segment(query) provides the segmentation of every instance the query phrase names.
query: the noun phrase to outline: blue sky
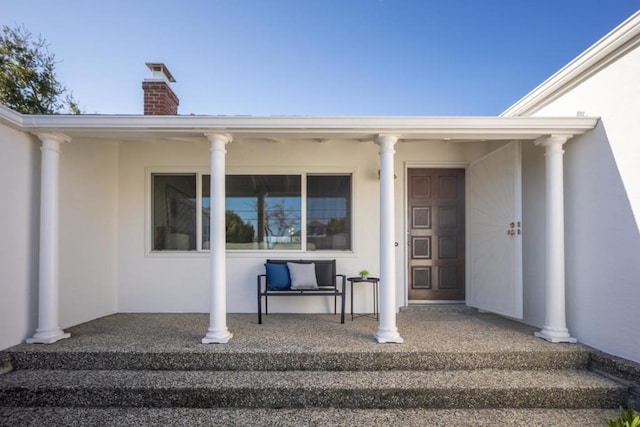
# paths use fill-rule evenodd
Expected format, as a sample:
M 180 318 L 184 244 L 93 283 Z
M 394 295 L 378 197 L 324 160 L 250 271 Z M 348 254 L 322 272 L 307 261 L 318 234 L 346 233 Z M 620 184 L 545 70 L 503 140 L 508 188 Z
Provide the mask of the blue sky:
M 67 0 L 53 2 L 41 0 L 22 1 L 0 0 L 0 25 L 24 24 L 32 33 L 44 36 L 58 60 L 58 78 L 69 87 L 86 113 L 117 114 L 142 114 L 141 80 L 150 76 L 144 62 L 164 62 L 177 80 L 173 87 L 180 100 L 179 114 L 248 115 L 305 115 L 346 116 L 369 115 L 407 116 L 424 115 L 497 115 L 640 8 L 640 0 L 211 0 L 183 1 L 112 0 L 103 2 Z

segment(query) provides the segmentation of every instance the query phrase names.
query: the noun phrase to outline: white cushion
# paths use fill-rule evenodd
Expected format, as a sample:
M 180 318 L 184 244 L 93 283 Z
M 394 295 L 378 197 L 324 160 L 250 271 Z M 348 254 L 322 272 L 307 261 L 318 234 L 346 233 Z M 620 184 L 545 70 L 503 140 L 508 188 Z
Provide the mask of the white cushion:
M 291 279 L 291 289 L 296 290 L 307 290 L 318 289 L 317 281 L 315 271 L 315 263 L 305 264 L 288 262 L 287 264 Z

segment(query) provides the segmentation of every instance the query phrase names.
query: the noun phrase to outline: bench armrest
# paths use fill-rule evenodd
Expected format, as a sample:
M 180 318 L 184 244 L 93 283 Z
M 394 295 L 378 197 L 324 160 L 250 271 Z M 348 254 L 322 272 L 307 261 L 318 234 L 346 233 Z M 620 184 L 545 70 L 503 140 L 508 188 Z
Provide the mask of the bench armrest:
M 261 291 L 261 285 L 262 281 L 261 278 L 264 278 L 265 288 L 266 290 L 266 274 L 261 274 L 257 275 L 257 290 L 259 294 Z

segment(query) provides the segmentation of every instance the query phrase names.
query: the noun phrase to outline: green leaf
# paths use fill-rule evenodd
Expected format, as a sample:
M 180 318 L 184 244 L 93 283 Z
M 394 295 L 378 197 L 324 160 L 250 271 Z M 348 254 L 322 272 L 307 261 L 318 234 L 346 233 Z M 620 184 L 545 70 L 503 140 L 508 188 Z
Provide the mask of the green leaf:
M 59 114 L 66 111 L 75 114 L 81 113 L 78 105 L 66 87 L 57 80 L 55 69 L 56 62 L 55 55 L 49 52 L 47 43 L 41 36 L 35 37 L 23 26 L 13 28 L 3 25 L 0 31 L 0 103 L 23 114 Z

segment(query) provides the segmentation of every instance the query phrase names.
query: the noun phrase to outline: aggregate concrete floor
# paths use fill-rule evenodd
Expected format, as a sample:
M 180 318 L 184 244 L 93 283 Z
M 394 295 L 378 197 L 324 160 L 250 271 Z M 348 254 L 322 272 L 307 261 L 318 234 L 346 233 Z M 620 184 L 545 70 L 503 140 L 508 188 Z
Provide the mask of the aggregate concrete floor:
M 578 344 L 551 344 L 532 335 L 536 329 L 492 314 L 480 314 L 470 308 L 455 307 L 410 307 L 397 315 L 397 327 L 404 340 L 404 344 L 378 344 L 374 338 L 378 323 L 375 319 L 367 317 L 348 318 L 342 325 L 337 315 L 270 314 L 264 317 L 263 325 L 258 325 L 256 314 L 228 314 L 227 325 L 233 336 L 229 343 L 222 345 L 203 345 L 200 340 L 206 333 L 209 323 L 208 314 L 114 314 L 64 330 L 71 333 L 71 337 L 51 345 L 32 345 L 24 344 L 14 347 L 15 351 L 56 352 L 153 352 L 198 353 L 207 352 L 230 353 L 310 352 L 355 353 L 402 353 L 431 352 L 435 353 L 524 352 L 572 352 L 585 349 Z

